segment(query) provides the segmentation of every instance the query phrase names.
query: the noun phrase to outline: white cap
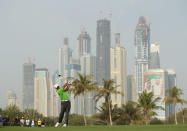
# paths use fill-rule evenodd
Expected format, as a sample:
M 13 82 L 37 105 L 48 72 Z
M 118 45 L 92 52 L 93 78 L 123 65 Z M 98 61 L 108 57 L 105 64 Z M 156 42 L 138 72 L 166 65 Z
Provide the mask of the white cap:
M 54 87 L 56 88 L 60 85 L 57 84 L 55 84 Z

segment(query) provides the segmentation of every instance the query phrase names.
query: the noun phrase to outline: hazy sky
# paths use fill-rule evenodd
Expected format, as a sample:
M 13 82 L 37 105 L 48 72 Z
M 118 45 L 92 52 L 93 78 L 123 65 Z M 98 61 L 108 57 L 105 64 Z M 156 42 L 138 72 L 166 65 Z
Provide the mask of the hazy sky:
M 136 25 L 138 21 L 138 17 L 143 15 L 151 25 L 151 43 L 156 41 L 160 43 L 160 47 L 161 67 L 165 69 L 172 68 L 177 72 L 177 81 L 178 87 L 185 90 L 185 97 L 187 100 L 187 59 L 186 61 L 187 53 L 187 0 L 0 0 L 0 107 L 4 107 L 7 100 L 7 92 L 9 88 L 15 91 L 20 99 L 22 90 L 22 67 L 23 63 L 28 61 L 28 56 L 33 56 L 36 60 L 36 67 L 47 67 L 52 75 L 57 68 L 58 61 L 58 48 L 62 46 L 63 37 L 69 37 L 70 46 L 74 48 L 74 54 L 77 54 L 77 38 L 82 28 L 83 28 L 91 35 L 92 53 L 95 54 L 96 40 L 96 21 L 100 18 L 104 17 L 109 18 L 109 13 L 112 13 L 112 33 L 121 32 L 121 45 L 127 49 L 127 70 L 128 74 L 134 73 L 134 33 Z

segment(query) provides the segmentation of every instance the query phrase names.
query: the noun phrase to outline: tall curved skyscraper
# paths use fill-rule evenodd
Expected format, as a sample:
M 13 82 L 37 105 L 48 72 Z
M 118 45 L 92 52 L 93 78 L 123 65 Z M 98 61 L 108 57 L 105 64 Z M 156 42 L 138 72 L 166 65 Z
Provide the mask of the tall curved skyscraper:
M 143 84 L 144 72 L 148 71 L 150 63 L 150 31 L 150 27 L 146 22 L 145 18 L 142 15 L 139 19 L 138 23 L 136 27 L 135 34 L 135 66 L 136 84 L 137 97 L 138 99 L 138 94 L 142 92 L 143 90 L 142 91 Z

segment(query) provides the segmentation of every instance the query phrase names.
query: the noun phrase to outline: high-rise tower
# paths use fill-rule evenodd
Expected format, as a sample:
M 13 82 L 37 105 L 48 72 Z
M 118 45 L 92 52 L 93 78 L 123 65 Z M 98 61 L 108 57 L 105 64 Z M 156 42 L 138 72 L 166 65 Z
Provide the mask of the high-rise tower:
M 151 54 L 151 58 L 150 65 L 149 69 L 159 69 L 160 67 L 160 46 L 158 42 L 155 42 L 151 44 L 151 49 L 150 50 Z
M 96 75 L 98 84 L 101 85 L 102 83 L 102 79 L 110 79 L 110 49 L 111 45 L 110 26 L 110 21 L 105 19 L 102 19 L 97 21 L 96 38 L 97 42 L 96 53 L 96 66 L 97 64 L 96 71 Z
M 139 21 L 136 27 L 135 34 L 135 69 L 136 83 L 137 99 L 138 97 L 138 93 L 140 93 L 144 90 L 142 90 L 143 84 L 143 78 L 144 72 L 145 72 L 149 69 L 150 61 L 150 26 L 146 24 L 146 21 L 144 17 L 142 15 L 140 18 L 139 16 Z
M 35 73 L 34 84 L 34 109 L 38 111 L 40 113 L 47 117 L 48 115 L 49 117 L 51 113 L 50 112 L 50 107 L 54 105 L 51 105 L 50 100 L 51 99 L 50 92 L 50 85 L 49 74 L 48 69 L 44 68 L 39 68 L 41 69 L 36 69 Z
M 79 53 L 78 51 L 79 55 L 79 58 L 85 54 L 90 54 L 91 52 L 91 43 L 90 45 L 91 39 L 89 35 L 86 31 L 81 31 L 81 32 L 78 37 L 77 39 L 79 44 Z
M 72 57 L 72 51 L 69 46 L 68 40 L 67 36 L 65 39 L 64 37 L 64 43 L 62 48 L 59 48 L 59 55 L 58 66 L 59 70 L 58 68 L 59 75 L 60 73 L 63 77 L 65 70 L 65 68 L 66 64 L 70 64 Z
M 116 85 L 118 85 L 120 86 L 116 89 L 119 91 L 123 93 L 124 94 L 123 96 L 118 94 L 113 95 L 111 96 L 113 105 L 117 104 L 119 106 L 126 103 L 127 99 L 127 84 L 126 67 L 126 49 L 120 46 L 120 33 L 116 33 L 115 36 L 115 47 L 110 49 L 111 57 L 110 55 L 111 63 L 111 78 L 115 80 Z
M 28 109 L 33 109 L 34 107 L 34 84 L 35 68 L 35 64 L 31 63 L 33 62 L 27 62 L 29 63 L 24 63 L 23 66 L 23 98 L 22 100 L 23 110 Z

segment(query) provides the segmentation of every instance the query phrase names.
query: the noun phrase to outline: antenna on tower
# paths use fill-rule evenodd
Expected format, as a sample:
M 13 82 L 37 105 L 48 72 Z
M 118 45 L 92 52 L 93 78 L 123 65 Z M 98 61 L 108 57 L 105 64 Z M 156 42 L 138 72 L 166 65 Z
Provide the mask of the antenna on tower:
M 111 37 L 110 42 L 110 46 L 112 46 L 112 13 L 111 10 L 109 14 L 110 22 L 110 39 Z

